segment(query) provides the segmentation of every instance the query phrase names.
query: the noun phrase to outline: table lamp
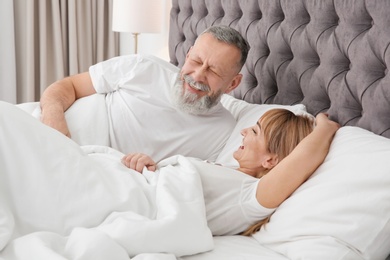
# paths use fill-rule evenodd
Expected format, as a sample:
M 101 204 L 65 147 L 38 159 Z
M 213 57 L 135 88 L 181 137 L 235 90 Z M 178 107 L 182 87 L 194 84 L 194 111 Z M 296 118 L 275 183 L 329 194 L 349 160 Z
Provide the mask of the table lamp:
M 158 33 L 161 31 L 162 17 L 162 0 L 113 0 L 113 13 L 112 30 L 118 32 L 131 32 L 134 37 L 134 52 L 137 53 L 138 45 L 138 35 L 141 33 Z

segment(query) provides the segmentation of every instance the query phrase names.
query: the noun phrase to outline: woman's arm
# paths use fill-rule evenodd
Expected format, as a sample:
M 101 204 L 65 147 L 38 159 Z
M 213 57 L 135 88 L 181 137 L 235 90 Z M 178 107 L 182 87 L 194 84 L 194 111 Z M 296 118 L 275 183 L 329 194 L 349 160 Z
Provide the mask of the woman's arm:
M 335 122 L 328 119 L 327 115 L 320 113 L 316 118 L 317 125 L 311 133 L 301 141 L 293 151 L 263 177 L 259 183 L 257 189 L 256 198 L 261 205 L 268 208 L 273 208 L 277 207 L 285 200 L 303 183 L 311 176 L 324 160 L 328 153 L 331 143 L 336 132 L 340 126 Z

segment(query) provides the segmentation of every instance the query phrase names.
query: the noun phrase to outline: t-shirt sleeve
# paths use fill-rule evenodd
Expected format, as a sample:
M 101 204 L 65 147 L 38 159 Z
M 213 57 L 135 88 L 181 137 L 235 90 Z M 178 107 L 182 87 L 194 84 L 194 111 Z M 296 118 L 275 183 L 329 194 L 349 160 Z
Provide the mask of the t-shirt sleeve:
M 97 93 L 107 93 L 115 91 L 121 86 L 123 79 L 128 79 L 133 72 L 133 70 L 137 63 L 138 58 L 134 55 L 129 55 L 125 56 L 121 56 L 117 57 L 92 65 L 89 69 L 89 71 L 93 85 Z
M 256 195 L 258 184 L 261 180 L 260 178 L 257 182 L 252 182 L 244 181 L 242 185 L 243 185 L 241 195 L 241 200 L 242 204 L 243 212 L 247 219 L 247 222 L 254 224 L 264 219 L 269 216 L 274 212 L 276 208 L 267 208 L 261 205 L 257 200 Z

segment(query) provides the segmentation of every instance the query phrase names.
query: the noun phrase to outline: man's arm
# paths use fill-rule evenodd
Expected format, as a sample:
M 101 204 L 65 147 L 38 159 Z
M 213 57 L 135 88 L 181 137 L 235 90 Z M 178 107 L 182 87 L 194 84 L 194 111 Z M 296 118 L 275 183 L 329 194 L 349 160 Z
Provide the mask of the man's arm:
M 71 136 L 65 119 L 65 112 L 77 99 L 97 93 L 92 85 L 92 81 L 88 71 L 83 73 L 67 77 L 52 84 L 44 91 L 40 100 L 40 104 L 42 112 L 41 121 L 45 124 L 59 131 L 69 137 Z
M 278 164 L 267 174 L 263 176 L 257 188 L 256 196 L 259 203 L 263 206 L 269 208 L 273 208 L 277 207 L 285 200 L 303 183 L 309 178 L 322 163 L 327 156 L 331 143 L 336 132 L 340 128 L 339 124 L 328 119 L 325 114 L 319 114 L 316 118 L 316 122 L 317 124 L 312 133 L 311 133 L 301 141 L 293 151 Z

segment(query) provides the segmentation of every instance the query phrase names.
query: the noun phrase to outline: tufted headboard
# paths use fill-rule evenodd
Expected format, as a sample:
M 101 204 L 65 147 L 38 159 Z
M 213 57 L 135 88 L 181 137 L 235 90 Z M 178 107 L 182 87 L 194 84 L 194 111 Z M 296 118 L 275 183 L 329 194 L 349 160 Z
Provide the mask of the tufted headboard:
M 251 47 L 247 62 L 242 71 L 244 77 L 240 86 L 232 92 L 233 96 L 251 103 L 292 105 L 299 103 L 306 105 L 308 112 L 315 115 L 320 112 L 328 112 L 331 118 L 343 125 L 352 125 L 361 127 L 390 138 L 390 76 L 387 69 L 390 64 L 390 0 L 323 0 L 319 1 L 307 0 L 172 0 L 169 46 L 171 63 L 180 66 L 184 63 L 185 55 L 199 34 L 208 27 L 215 24 L 228 25 L 238 30 L 247 40 Z

